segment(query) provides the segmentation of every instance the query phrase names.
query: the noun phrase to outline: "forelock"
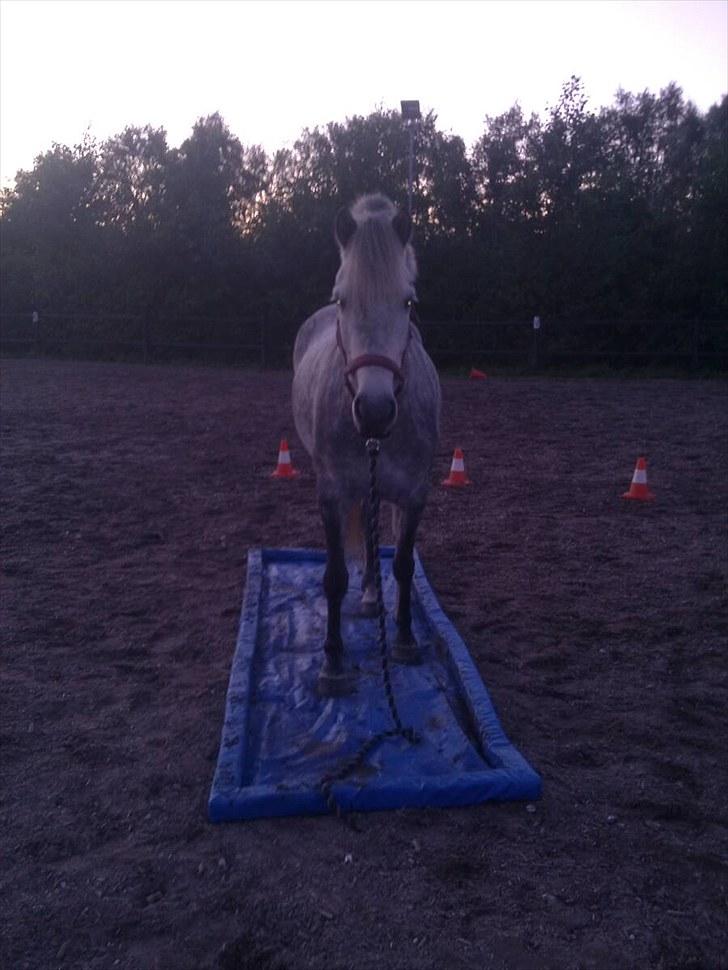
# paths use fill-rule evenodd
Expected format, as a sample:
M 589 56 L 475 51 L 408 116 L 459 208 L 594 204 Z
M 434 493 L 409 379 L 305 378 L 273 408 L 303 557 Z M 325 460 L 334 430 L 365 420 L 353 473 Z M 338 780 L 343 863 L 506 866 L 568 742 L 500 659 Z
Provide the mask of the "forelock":
M 417 271 L 413 248 L 408 243 L 404 249 L 391 223 L 398 210 L 387 197 L 379 193 L 359 198 L 351 208 L 351 213 L 357 223 L 357 229 L 342 259 L 342 264 L 337 277 L 337 283 L 345 282 L 352 298 L 362 306 L 383 298 L 414 283 Z

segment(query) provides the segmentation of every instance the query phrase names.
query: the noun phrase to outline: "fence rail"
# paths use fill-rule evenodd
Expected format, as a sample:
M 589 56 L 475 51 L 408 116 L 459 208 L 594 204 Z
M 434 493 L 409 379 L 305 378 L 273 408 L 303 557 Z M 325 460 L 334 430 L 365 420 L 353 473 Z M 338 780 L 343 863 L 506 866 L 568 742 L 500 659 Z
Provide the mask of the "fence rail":
M 669 362 L 690 369 L 706 368 L 723 370 L 728 368 L 728 322 L 721 320 L 601 320 L 535 317 L 527 321 L 424 321 L 420 327 L 426 347 L 438 364 L 476 366 L 503 362 L 534 371 L 567 363 L 605 361 L 613 365 L 648 365 Z M 141 314 L 98 313 L 81 311 L 62 313 L 32 311 L 20 314 L 0 313 L 0 350 L 24 355 L 120 357 L 148 362 L 175 359 L 219 359 L 221 354 L 226 362 L 255 364 L 261 367 L 288 365 L 296 331 L 264 311 L 254 316 L 176 316 L 155 313 Z

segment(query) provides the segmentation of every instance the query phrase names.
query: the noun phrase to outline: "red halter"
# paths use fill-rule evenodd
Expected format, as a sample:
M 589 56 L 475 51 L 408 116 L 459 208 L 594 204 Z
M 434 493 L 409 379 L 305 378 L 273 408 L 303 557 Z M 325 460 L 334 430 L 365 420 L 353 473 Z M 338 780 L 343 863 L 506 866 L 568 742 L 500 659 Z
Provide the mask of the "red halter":
M 376 366 L 389 370 L 394 376 L 395 381 L 394 392 L 395 396 L 399 395 L 404 385 L 404 375 L 402 369 L 405 357 L 412 335 L 412 326 L 408 327 L 407 338 L 399 366 L 392 360 L 386 356 L 375 354 L 361 354 L 348 363 L 346 353 L 341 336 L 340 321 L 337 313 L 336 336 L 337 344 L 343 356 L 345 367 L 344 373 L 345 383 L 353 398 L 356 392 L 351 381 L 351 374 L 363 367 L 370 366 Z

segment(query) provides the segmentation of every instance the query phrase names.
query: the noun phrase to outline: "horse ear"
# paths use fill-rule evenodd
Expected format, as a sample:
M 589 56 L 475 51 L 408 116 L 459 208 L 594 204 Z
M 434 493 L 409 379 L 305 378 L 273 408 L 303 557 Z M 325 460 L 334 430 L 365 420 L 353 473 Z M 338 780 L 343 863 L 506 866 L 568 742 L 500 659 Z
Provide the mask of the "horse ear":
M 404 210 L 399 210 L 393 219 L 392 225 L 403 246 L 405 246 L 409 243 L 412 233 L 412 224 L 410 216 Z
M 357 228 L 357 224 L 347 207 L 342 207 L 337 213 L 335 225 L 335 233 L 337 241 L 342 250 L 346 248 Z

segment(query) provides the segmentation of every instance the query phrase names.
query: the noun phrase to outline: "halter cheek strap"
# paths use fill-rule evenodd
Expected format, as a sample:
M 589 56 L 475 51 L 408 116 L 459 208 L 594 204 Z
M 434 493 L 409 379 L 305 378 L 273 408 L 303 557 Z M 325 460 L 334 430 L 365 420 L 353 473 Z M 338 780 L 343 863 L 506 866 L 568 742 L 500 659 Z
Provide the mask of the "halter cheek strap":
M 404 385 L 404 376 L 402 367 L 412 334 L 412 328 L 408 327 L 407 338 L 401 361 L 399 365 L 386 356 L 375 354 L 363 354 L 355 357 L 349 364 L 341 336 L 340 321 L 337 315 L 336 338 L 337 344 L 342 354 L 345 366 L 344 375 L 346 386 L 353 398 L 356 393 L 350 377 L 360 368 L 368 366 L 376 366 L 390 371 L 394 376 L 394 392 L 395 396 L 399 395 Z

